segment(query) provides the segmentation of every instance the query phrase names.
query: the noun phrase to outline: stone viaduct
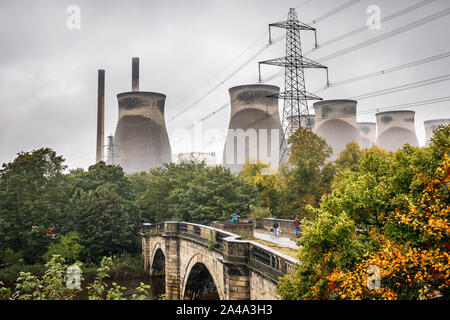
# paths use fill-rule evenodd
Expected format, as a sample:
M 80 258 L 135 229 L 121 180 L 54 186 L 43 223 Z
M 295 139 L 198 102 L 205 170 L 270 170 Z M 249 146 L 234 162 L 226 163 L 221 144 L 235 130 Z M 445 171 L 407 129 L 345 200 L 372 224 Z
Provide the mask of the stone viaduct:
M 169 300 L 194 299 L 247 300 L 270 300 L 279 299 L 276 289 L 278 278 L 287 274 L 293 274 L 298 260 L 253 241 L 242 240 L 240 236 L 218 229 L 207 226 L 183 222 L 165 222 L 156 224 L 146 224 L 142 236 L 142 248 L 145 264 L 145 270 L 152 276 L 161 276 L 164 280 L 165 293 Z

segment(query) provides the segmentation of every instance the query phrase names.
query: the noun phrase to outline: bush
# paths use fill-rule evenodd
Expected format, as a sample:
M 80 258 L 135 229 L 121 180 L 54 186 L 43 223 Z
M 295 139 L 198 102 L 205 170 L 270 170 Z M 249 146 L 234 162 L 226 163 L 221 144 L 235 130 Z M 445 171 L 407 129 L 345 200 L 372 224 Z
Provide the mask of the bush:
M 22 257 L 21 253 L 15 252 L 10 248 L 5 248 L 7 249 L 0 250 L 0 264 L 6 264 L 18 262 Z
M 79 258 L 80 254 L 84 247 L 78 243 L 80 238 L 78 234 L 74 232 L 70 232 L 62 237 L 59 243 L 54 243 L 50 244 L 48 251 L 42 256 L 46 261 L 50 260 L 53 255 L 59 255 L 65 259 L 67 263 L 73 263 Z

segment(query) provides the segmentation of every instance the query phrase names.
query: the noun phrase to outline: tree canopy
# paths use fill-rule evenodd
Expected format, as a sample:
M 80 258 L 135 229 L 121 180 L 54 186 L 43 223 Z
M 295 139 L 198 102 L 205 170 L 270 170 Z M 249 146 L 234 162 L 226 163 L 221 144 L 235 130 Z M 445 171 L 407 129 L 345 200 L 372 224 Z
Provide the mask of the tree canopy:
M 395 152 L 386 152 L 376 147 L 363 150 L 356 165 L 339 169 L 331 187 L 331 193 L 323 197 L 319 208 L 313 209 L 314 219 L 304 226 L 304 232 L 300 240 L 299 258 L 301 262 L 294 276 L 286 276 L 280 281 L 279 292 L 284 299 L 420 299 L 433 298 L 442 295 L 448 298 L 448 289 L 450 272 L 448 255 L 450 198 L 449 188 L 450 168 L 449 152 L 450 144 L 449 126 L 437 129 L 429 147 L 415 148 L 407 145 Z M 366 286 L 374 275 L 372 270 L 379 270 L 381 284 L 378 289 Z
M 259 200 L 258 194 L 254 186 L 234 175 L 227 169 L 221 166 L 209 167 L 203 162 L 196 162 L 191 160 L 175 164 L 166 164 L 160 168 L 152 169 L 146 182 L 146 190 L 138 201 L 144 220 L 149 222 L 171 220 L 180 221 L 203 222 L 205 217 L 208 222 L 216 220 L 229 220 L 238 207 L 242 216 L 248 215 L 251 205 L 257 204 Z

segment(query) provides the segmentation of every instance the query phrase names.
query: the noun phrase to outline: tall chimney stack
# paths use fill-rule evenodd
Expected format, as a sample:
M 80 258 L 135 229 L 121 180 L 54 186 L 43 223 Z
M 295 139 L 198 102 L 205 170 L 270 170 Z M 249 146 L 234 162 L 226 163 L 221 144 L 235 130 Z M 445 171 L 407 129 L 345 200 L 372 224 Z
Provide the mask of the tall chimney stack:
M 100 69 L 98 72 L 98 102 L 97 125 L 97 140 L 96 159 L 96 163 L 104 160 L 104 106 L 105 84 L 105 71 Z
M 132 91 L 139 91 L 139 58 L 137 57 L 133 57 L 132 60 Z

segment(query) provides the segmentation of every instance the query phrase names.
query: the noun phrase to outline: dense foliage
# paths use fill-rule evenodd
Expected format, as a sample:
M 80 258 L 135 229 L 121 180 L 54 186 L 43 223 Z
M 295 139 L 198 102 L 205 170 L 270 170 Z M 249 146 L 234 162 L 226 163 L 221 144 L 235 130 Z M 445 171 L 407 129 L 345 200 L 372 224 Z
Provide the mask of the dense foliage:
M 58 255 L 53 255 L 45 266 L 46 270 L 41 278 L 29 272 L 21 272 L 16 281 L 16 286 L 14 291 L 3 286 L 2 282 L 0 282 L 0 299 L 11 300 L 73 300 L 81 289 L 82 271 L 82 264 L 77 261 L 76 265 L 79 271 L 78 281 L 71 272 L 70 267 L 66 265 L 65 259 Z M 124 300 L 123 292 L 127 289 L 118 285 L 114 281 L 109 288 L 105 280 L 110 277 L 109 272 L 114 263 L 113 257 L 103 257 L 100 265 L 97 271 L 97 275 L 93 283 L 87 284 L 89 300 Z M 140 300 L 147 299 L 149 295 L 148 291 L 150 287 L 141 282 L 136 289 L 137 293 L 131 298 Z
M 65 168 L 63 159 L 50 149 L 46 148 L 29 153 L 20 153 L 14 161 L 3 165 L 0 174 L 0 250 L 5 250 L 9 248 L 15 252 L 22 251 L 26 260 L 31 263 L 35 260 L 34 250 L 38 251 L 37 255 L 44 254 L 50 241 L 48 237 L 43 234 L 45 228 L 50 228 L 61 221 L 67 199 L 65 180 L 62 172 Z M 33 226 L 38 227 L 33 230 Z
M 331 147 L 327 145 L 326 141 L 315 134 L 308 128 L 299 128 L 289 139 L 290 152 L 288 164 L 281 168 L 281 209 L 280 217 L 292 219 L 296 216 L 302 217 L 310 217 L 306 209 L 307 205 L 317 206 L 322 195 L 329 191 L 329 187 L 334 174 L 334 166 L 327 161 L 332 152 Z
M 396 152 L 386 152 L 376 147 L 362 151 L 356 166 L 353 161 L 347 161 L 351 165 L 340 167 L 332 184 L 331 194 L 323 196 L 319 209 L 310 209 L 314 214 L 314 220 L 304 227 L 304 233 L 300 240 L 302 247 L 299 251 L 300 264 L 295 275 L 284 277 L 280 283 L 280 294 L 285 299 L 411 299 L 432 298 L 442 294 L 448 298 L 448 288 L 450 281 L 449 259 L 448 255 L 450 230 L 448 224 L 450 204 L 449 181 L 450 125 L 436 130 L 429 147 L 416 148 L 406 145 Z M 367 285 L 373 278 L 373 270 L 380 270 L 381 284 L 380 289 L 371 289 Z
M 279 212 L 281 195 L 280 180 L 280 175 L 268 165 L 259 160 L 255 164 L 248 163 L 244 164 L 243 170 L 241 171 L 240 176 L 248 183 L 255 186 L 259 194 L 260 200 L 260 206 L 251 208 L 251 217 L 277 216 L 281 213 Z
M 234 175 L 227 169 L 221 166 L 209 167 L 203 162 L 199 163 L 191 160 L 177 164 L 166 164 L 161 168 L 152 169 L 146 182 L 146 190 L 138 201 L 142 213 L 142 217 L 149 222 L 170 220 L 202 223 L 205 219 L 209 222 L 216 220 L 229 220 L 238 208 L 242 217 L 248 215 L 251 205 L 257 204 L 259 200 L 258 194 L 253 185 Z
M 259 194 L 253 185 L 234 175 L 228 170 L 219 166 L 211 168 L 202 163 L 186 162 L 179 164 L 168 164 L 163 167 L 146 172 L 126 175 L 119 166 L 106 165 L 103 161 L 91 166 L 87 170 L 77 169 L 65 173 L 64 159 L 48 147 L 30 152 L 21 153 L 12 163 L 4 164 L 0 174 L 0 264 L 18 262 L 22 257 L 26 264 L 45 263 L 52 255 L 57 254 L 70 262 L 77 260 L 99 262 L 102 256 L 108 256 L 125 253 L 137 253 L 140 249 L 139 227 L 142 222 L 150 222 L 172 220 L 182 220 L 190 222 L 197 222 L 230 219 L 238 207 L 243 217 L 249 214 L 250 208 L 259 204 Z

